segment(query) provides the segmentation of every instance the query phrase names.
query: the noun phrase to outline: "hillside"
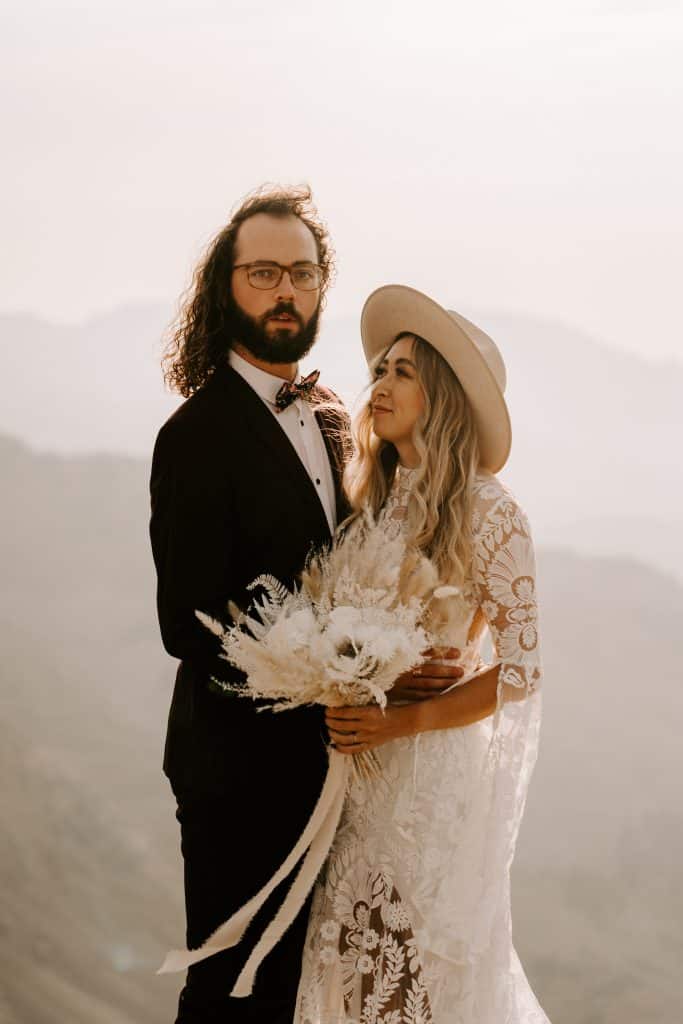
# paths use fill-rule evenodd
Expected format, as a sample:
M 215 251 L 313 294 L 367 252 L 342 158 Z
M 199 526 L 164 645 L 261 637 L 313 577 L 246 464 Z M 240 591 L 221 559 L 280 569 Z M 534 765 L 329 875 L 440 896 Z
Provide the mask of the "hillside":
M 0 473 L 6 486 L 0 512 L 2 691 L 0 710 L 0 796 L 9 826 L 0 853 L 0 872 L 7 881 L 0 935 L 0 955 L 8 967 L 0 983 L 0 1019 L 5 1024 L 161 1024 L 171 1019 L 179 979 L 153 975 L 165 949 L 183 939 L 182 874 L 173 799 L 159 767 L 175 663 L 161 650 L 154 612 L 154 578 L 147 540 L 147 464 L 132 458 L 38 455 L 17 441 L 0 440 Z M 553 1024 L 644 1024 L 677 1020 L 683 943 L 679 867 L 683 854 L 678 788 L 683 759 L 677 727 L 682 709 L 683 654 L 673 641 L 683 620 L 683 590 L 673 579 L 633 561 L 578 556 L 570 551 L 540 549 L 539 562 L 545 679 L 543 735 L 514 870 L 515 929 L 519 953 Z
M 604 345 L 576 327 L 531 316 L 464 309 L 498 341 L 508 366 L 508 397 L 514 429 L 513 452 L 502 476 L 518 490 L 545 546 L 571 546 L 583 553 L 634 557 L 683 580 L 683 537 L 677 526 L 677 510 L 683 501 L 683 477 L 677 471 L 677 439 L 683 436 L 683 363 L 671 361 L 650 362 Z M 0 376 L 11 383 L 0 406 L 0 431 L 18 437 L 39 450 L 68 454 L 109 452 L 149 458 L 157 429 L 181 399 L 163 391 L 160 367 L 161 336 L 173 313 L 163 306 L 140 305 L 120 308 L 76 326 L 58 326 L 24 315 L 0 315 Z M 352 406 L 367 382 L 356 318 L 323 317 L 320 339 L 307 361 Z

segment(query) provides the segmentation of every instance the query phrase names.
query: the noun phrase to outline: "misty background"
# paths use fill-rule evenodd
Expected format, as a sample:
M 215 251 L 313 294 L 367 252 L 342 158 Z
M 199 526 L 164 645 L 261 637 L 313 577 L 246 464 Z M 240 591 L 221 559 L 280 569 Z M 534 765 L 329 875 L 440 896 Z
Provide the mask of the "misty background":
M 181 399 L 164 392 L 159 365 L 162 338 L 203 249 L 243 194 L 264 182 L 310 183 L 337 250 L 339 272 L 308 364 L 353 407 L 365 384 L 357 322 L 364 297 L 389 281 L 415 285 L 480 324 L 498 341 L 507 363 L 514 454 L 501 475 L 530 515 L 538 550 L 545 688 L 541 750 L 513 867 L 514 944 L 552 1024 L 668 1024 L 681 1018 L 683 824 L 680 815 L 683 583 L 682 531 L 683 345 L 679 297 L 682 229 L 683 4 L 632 0 L 530 0 L 361 4 L 168 2 L 5 3 L 0 13 L 3 128 L 0 330 L 0 530 L 1 768 L 0 1023 L 14 1024 L 164 1024 L 173 1020 L 181 977 L 154 975 L 167 949 L 183 942 L 182 866 L 174 802 L 160 766 L 175 664 L 162 650 L 154 610 L 154 575 L 147 537 L 149 460 L 157 430 Z

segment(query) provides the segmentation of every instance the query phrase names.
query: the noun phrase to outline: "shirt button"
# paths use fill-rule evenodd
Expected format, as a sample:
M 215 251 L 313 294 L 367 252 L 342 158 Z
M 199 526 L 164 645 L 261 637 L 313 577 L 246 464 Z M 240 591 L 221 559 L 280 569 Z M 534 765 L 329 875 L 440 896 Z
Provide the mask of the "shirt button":
M 304 424 L 304 421 L 302 420 L 300 420 L 300 424 L 303 428 Z
M 320 485 L 321 482 L 319 478 L 316 478 L 316 484 L 319 485 Z

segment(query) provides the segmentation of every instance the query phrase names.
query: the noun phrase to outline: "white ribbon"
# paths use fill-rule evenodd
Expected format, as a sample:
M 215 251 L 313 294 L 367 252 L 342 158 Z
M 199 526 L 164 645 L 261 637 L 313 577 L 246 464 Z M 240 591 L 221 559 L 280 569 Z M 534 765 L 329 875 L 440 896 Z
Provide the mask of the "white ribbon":
M 193 950 L 170 950 L 156 974 L 179 972 L 206 958 L 238 944 L 252 919 L 278 885 L 291 874 L 299 860 L 304 857 L 297 875 L 273 921 L 269 924 L 248 959 L 230 995 L 240 997 L 251 995 L 257 968 L 284 934 L 303 906 L 331 847 L 341 814 L 345 795 L 349 758 L 330 748 L 327 775 L 317 804 L 301 836 L 287 858 L 270 880 L 258 893 L 212 933 L 199 949 Z

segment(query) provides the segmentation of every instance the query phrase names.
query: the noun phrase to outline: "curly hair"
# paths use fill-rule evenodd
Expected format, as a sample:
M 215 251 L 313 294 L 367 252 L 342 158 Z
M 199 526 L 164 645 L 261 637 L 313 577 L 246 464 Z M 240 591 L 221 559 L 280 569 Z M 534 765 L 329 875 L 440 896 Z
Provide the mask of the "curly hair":
M 225 354 L 228 343 L 226 333 L 233 301 L 230 284 L 236 237 L 241 224 L 257 214 L 267 214 L 277 218 L 297 217 L 309 228 L 316 242 L 322 277 L 319 309 L 323 306 L 326 293 L 334 274 L 334 253 L 327 230 L 312 201 L 312 192 L 308 186 L 295 187 L 263 186 L 245 197 L 232 213 L 230 221 L 212 240 L 194 273 L 190 287 L 182 298 L 178 316 L 169 329 L 162 362 L 165 382 L 170 389 L 188 397 L 206 383 Z

